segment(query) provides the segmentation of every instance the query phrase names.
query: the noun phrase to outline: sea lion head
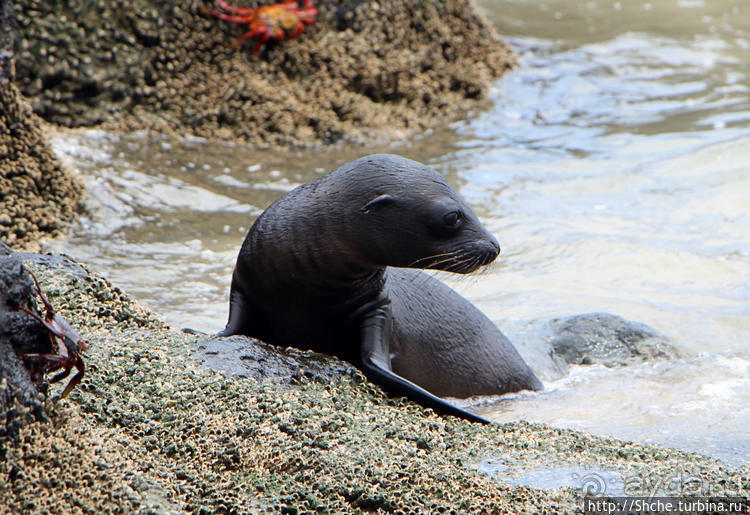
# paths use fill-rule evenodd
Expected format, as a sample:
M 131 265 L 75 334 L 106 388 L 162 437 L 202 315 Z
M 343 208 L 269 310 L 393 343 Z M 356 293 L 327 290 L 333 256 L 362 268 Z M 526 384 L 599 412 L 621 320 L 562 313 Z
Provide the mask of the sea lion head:
M 460 273 L 470 273 L 494 260 L 501 251 L 498 242 L 482 225 L 474 212 L 437 171 L 425 165 L 396 155 L 377 154 L 364 157 L 343 166 L 331 174 L 336 176 L 336 184 L 350 209 L 347 218 L 356 222 L 347 224 L 347 241 L 357 241 L 357 251 L 363 259 L 374 265 L 434 269 Z

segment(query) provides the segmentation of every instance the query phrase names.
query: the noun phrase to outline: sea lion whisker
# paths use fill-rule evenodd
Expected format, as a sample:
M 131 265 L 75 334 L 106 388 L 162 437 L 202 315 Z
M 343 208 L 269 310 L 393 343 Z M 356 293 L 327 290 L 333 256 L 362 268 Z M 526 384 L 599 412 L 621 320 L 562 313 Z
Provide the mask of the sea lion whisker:
M 430 263 L 424 267 L 435 266 L 433 265 L 448 261 L 456 255 L 462 252 L 462 249 L 455 249 L 445 253 L 437 254 L 418 259 L 410 263 L 407 267 L 416 267 L 424 263 Z M 447 258 L 443 261 L 437 261 L 433 262 L 429 260 L 435 260 L 439 258 Z
M 425 263 L 425 268 L 442 269 L 440 265 L 459 262 L 460 264 L 460 256 L 458 257 L 447 257 L 442 259 L 438 259 Z
M 476 266 L 477 260 L 477 256 L 474 255 L 466 251 L 458 258 L 458 264 L 457 269 L 461 271 L 458 273 L 467 273 L 472 271 Z
M 465 274 L 470 272 L 474 270 L 474 267 L 476 262 L 474 258 L 472 258 L 468 260 L 461 263 L 457 269 L 457 273 Z
M 496 262 L 492 261 L 494 262 L 479 267 L 477 274 L 478 275 L 488 275 L 492 272 L 494 271 L 497 266 Z
M 450 251 L 425 257 L 415 261 L 416 262 L 423 260 L 431 259 L 436 258 L 442 257 L 453 256 L 462 252 L 462 249 L 458 248 Z
M 461 269 L 461 273 L 465 274 L 470 273 L 474 271 L 479 267 L 481 262 L 481 258 L 477 256 L 472 256 L 471 258 L 464 262 Z
M 472 270 L 472 272 L 477 270 L 481 268 L 482 264 L 482 258 L 478 256 L 474 258 L 474 262 Z
M 460 273 L 456 275 L 454 281 L 463 285 L 464 286 L 470 286 L 476 283 L 478 279 L 477 275 L 471 274 Z
M 430 261 L 426 261 L 420 264 L 421 267 L 429 269 L 443 269 L 442 265 L 449 263 L 461 262 L 460 261 L 461 256 L 460 255 L 456 256 L 448 256 L 438 259 L 434 259 Z

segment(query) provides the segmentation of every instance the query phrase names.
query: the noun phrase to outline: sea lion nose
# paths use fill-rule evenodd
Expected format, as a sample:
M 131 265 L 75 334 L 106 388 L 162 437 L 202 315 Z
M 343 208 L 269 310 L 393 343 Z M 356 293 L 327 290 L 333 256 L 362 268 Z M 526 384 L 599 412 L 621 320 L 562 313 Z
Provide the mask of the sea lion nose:
M 481 266 L 486 265 L 494 261 L 498 256 L 500 252 L 500 246 L 497 240 L 492 235 L 488 235 L 488 237 L 485 243 L 484 248 L 483 255 L 481 259 Z
M 500 254 L 501 250 L 499 243 L 495 238 L 495 237 L 491 235 L 490 243 L 492 247 L 494 250 L 495 255 L 494 256 L 495 258 Z

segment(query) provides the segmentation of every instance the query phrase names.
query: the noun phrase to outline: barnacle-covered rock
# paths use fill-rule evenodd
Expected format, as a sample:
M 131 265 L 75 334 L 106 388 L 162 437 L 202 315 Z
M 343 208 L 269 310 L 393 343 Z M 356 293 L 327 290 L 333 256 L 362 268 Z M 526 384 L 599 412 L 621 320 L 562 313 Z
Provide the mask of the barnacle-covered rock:
M 470 0 L 448 0 L 439 2 L 335 0 L 314 2 L 318 11 L 317 24 L 307 27 L 297 39 L 268 43 L 259 57 L 252 56 L 253 40 L 231 51 L 230 44 L 248 28 L 199 13 L 202 7 L 214 7 L 212 0 L 72 0 L 64 3 L 32 0 L 18 4 L 18 17 L 23 39 L 17 54 L 18 81 L 24 94 L 32 100 L 35 111 L 47 120 L 70 127 L 101 125 L 123 129 L 140 129 L 146 127 L 179 135 L 191 134 L 214 139 L 238 139 L 259 145 L 311 145 L 347 141 L 388 140 L 422 132 L 459 118 L 481 98 L 491 82 L 514 64 L 515 56 Z M 252 7 L 273 2 L 238 1 L 229 3 Z
M 12 83 L 8 80 L 0 80 L 0 240 L 17 249 L 38 250 L 40 239 L 59 236 L 76 217 L 79 210 L 83 189 L 81 182 L 75 174 L 65 168 L 53 153 L 42 132 L 40 121 Z

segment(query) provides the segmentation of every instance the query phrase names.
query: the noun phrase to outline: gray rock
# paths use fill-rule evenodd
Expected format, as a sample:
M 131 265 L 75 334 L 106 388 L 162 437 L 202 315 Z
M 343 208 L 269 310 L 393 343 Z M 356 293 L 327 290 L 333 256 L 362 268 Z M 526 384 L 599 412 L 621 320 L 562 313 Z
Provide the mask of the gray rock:
M 656 359 L 671 359 L 679 356 L 678 352 L 669 342 L 667 338 L 646 324 L 626 320 L 621 317 L 606 313 L 592 313 L 552 319 L 549 324 L 552 335 L 549 341 L 555 354 L 568 364 L 602 364 L 609 367 L 626 365 Z
M 567 374 L 569 365 L 584 365 L 601 364 L 608 367 L 624 366 L 656 359 L 672 359 L 680 357 L 680 353 L 663 334 L 643 323 L 629 321 L 619 316 L 606 313 L 589 313 L 585 314 L 530 321 L 523 323 L 503 323 L 503 328 L 535 372 L 544 380 L 555 380 Z
M 31 277 L 22 266 L 22 260 L 20 254 L 14 252 L 6 253 L 6 249 L 0 248 L 0 341 L 10 345 L 18 354 L 34 352 L 49 352 L 49 340 L 46 329 L 38 322 L 25 313 L 16 308 L 20 305 L 33 309 L 36 295 Z
M 252 378 L 258 380 L 273 380 L 286 383 L 302 379 L 321 381 L 346 375 L 353 376 L 359 374 L 358 370 L 347 363 L 326 355 L 292 348 L 283 348 L 274 346 L 249 337 L 236 335 L 229 337 L 210 337 L 199 341 L 193 357 L 201 361 L 206 366 L 214 370 L 245 378 Z
M 16 308 L 20 305 L 28 307 L 33 306 L 33 283 L 28 273 L 23 269 L 21 259 L 5 245 L 0 245 L 0 437 L 8 435 L 13 439 L 17 438 L 19 428 L 33 420 L 45 420 L 43 404 L 33 380 L 40 377 L 39 370 L 32 377 L 27 369 L 21 355 L 30 352 L 49 352 L 49 340 L 46 329 L 38 322 L 25 313 Z

